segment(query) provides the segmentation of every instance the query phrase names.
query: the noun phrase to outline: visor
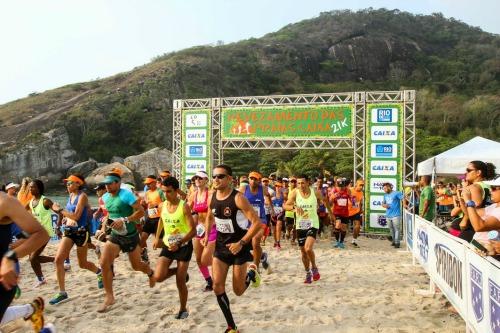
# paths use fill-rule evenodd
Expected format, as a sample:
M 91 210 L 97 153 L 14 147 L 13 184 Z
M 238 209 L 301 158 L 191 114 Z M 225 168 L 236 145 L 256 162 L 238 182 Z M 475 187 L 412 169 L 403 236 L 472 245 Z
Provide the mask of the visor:
M 169 171 L 162 171 L 161 173 L 160 171 L 160 176 L 163 177 L 169 177 L 171 175 Z
M 143 182 L 143 183 L 147 185 L 148 184 L 150 184 L 157 181 L 156 180 L 155 178 L 146 177 Z
M 77 183 L 81 185 L 83 185 L 83 181 L 79 178 L 73 175 L 71 175 L 67 178 L 63 180 L 66 182 L 70 181 L 76 183 Z
M 116 168 L 114 168 L 109 172 L 111 173 L 115 173 L 121 177 L 122 177 L 122 176 L 124 172 L 120 169 L 115 167 Z
M 209 178 L 207 173 L 204 171 L 197 171 L 195 175 L 196 176 L 202 178 L 207 178 L 207 179 Z
M 5 190 L 9 190 L 11 188 L 19 188 L 19 184 L 11 183 L 10 183 L 6 185 Z
M 262 177 L 262 175 L 260 173 L 253 171 L 251 172 L 250 172 L 248 177 L 251 178 L 249 177 L 254 177 L 258 179 L 259 181 Z
M 105 188 L 105 184 L 101 183 L 99 183 L 95 188 L 94 186 L 94 190 L 106 189 Z
M 114 176 L 109 175 L 105 177 L 102 183 L 107 185 L 116 182 L 120 182 L 121 180 L 121 178 Z
M 483 181 L 484 184 L 491 186 L 500 186 L 500 176 L 495 179 L 490 181 Z

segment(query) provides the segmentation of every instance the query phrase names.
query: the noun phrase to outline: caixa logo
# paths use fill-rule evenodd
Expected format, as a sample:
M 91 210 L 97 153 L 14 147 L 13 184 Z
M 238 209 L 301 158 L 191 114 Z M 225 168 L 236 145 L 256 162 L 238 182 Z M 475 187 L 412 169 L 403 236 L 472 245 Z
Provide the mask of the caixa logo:
M 424 229 L 418 229 L 417 232 L 417 247 L 419 251 L 420 256 L 425 263 L 427 263 L 428 259 L 429 245 L 428 234 L 426 230 Z

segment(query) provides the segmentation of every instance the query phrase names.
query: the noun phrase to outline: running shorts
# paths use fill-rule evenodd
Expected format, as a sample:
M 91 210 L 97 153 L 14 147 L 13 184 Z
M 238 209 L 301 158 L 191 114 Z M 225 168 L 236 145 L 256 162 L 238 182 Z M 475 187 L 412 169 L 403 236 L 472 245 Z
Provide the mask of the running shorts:
M 157 230 L 158 225 L 159 217 L 157 218 L 147 218 L 143 227 L 142 228 L 142 232 L 144 232 L 150 234 L 155 234 Z
M 168 249 L 168 247 L 164 246 L 160 254 L 160 257 L 165 257 L 169 259 L 174 260 L 186 262 L 190 261 L 192 257 L 193 249 L 192 241 L 189 241 L 188 243 L 178 249 L 177 251 L 173 252 Z
M 287 227 L 290 226 L 295 226 L 295 218 L 291 217 L 286 217 L 285 219 L 285 223 Z
M 349 218 L 347 217 L 337 216 L 335 217 L 336 221 L 336 222 L 340 220 L 341 223 L 344 224 L 348 224 L 349 222 Z
M 87 243 L 91 241 L 90 235 L 89 231 L 85 228 L 83 229 L 64 229 L 63 233 L 63 237 L 70 238 L 77 247 L 82 247 L 87 245 Z
M 200 240 L 204 238 L 205 236 L 204 227 L 203 224 L 198 224 L 197 227 L 197 235 L 194 237 L 198 240 Z M 217 232 L 215 224 L 213 224 L 210 232 L 208 236 L 208 241 L 211 242 L 215 241 L 217 237 Z M 200 230 L 200 232 L 199 232 L 198 227 L 199 229 L 200 225 L 204 228 Z M 200 234 L 198 237 L 198 233 L 201 233 Z M 202 230 L 204 232 L 201 232 Z
M 355 214 L 351 216 L 349 216 L 349 221 L 352 223 L 354 223 L 354 221 L 358 221 L 362 222 L 361 214 L 360 213 L 356 213 L 358 214 Z
M 253 261 L 253 257 L 250 251 L 251 249 L 251 244 L 247 244 L 235 255 L 230 252 L 226 245 L 222 243 L 216 242 L 216 247 L 214 252 L 214 256 L 225 263 L 230 266 L 233 265 L 241 265 L 247 262 Z
M 298 244 L 300 247 L 304 246 L 306 241 L 307 237 L 313 237 L 315 240 L 318 231 L 319 230 L 315 228 L 311 228 L 306 230 L 297 229 L 297 236 Z
M 139 243 L 139 237 L 138 233 L 133 234 L 135 235 L 127 236 L 123 236 L 111 234 L 108 240 L 113 243 L 119 245 L 120 248 L 122 252 L 126 253 L 131 252 L 136 248 Z

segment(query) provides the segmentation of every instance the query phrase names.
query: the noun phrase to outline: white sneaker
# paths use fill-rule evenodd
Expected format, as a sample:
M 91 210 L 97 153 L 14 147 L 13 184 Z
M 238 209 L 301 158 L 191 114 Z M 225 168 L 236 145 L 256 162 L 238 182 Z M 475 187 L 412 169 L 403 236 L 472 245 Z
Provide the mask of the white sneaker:
M 33 284 L 33 288 L 39 288 L 41 286 L 46 284 L 47 283 L 45 279 L 39 280 L 37 279 L 34 285 Z
M 71 270 L 71 264 L 69 263 L 64 263 L 64 270 L 67 271 Z

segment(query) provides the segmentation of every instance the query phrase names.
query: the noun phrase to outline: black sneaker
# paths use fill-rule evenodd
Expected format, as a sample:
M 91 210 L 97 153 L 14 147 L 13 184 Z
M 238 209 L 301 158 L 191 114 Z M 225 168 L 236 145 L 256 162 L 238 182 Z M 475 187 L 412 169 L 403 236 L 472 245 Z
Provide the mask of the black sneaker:
M 398 243 L 399 244 L 395 244 L 394 247 L 396 248 L 400 248 L 400 244 Z
M 175 319 L 186 319 L 189 315 L 188 311 L 179 311 L 179 312 L 175 317 Z
M 266 252 L 263 252 L 261 258 L 261 262 L 264 269 L 267 270 L 269 266 L 268 260 L 268 256 Z
M 146 263 L 149 263 L 148 252 L 147 253 L 147 248 L 143 248 L 142 252 L 141 253 L 141 260 Z

